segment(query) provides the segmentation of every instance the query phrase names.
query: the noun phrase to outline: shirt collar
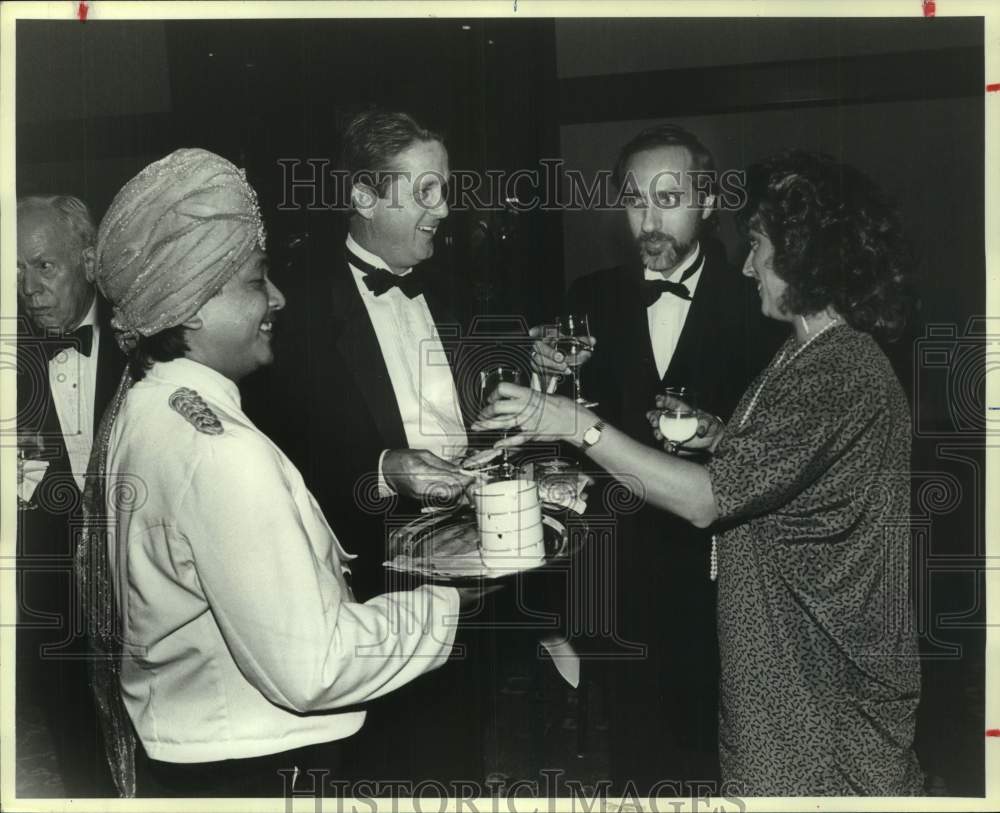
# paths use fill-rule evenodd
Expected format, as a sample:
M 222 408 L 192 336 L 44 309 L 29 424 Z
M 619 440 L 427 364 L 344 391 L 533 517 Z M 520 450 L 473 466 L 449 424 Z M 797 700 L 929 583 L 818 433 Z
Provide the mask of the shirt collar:
M 689 256 L 666 277 L 660 272 L 644 268 L 644 279 L 652 281 L 678 281 L 685 271 L 701 258 L 700 244 L 696 244 Z
M 92 293 L 92 300 L 89 309 L 84 317 L 77 326 L 77 328 L 90 325 L 96 328 L 97 326 L 97 312 L 98 304 L 96 291 Z
M 178 386 L 193 389 L 208 400 L 230 405 L 236 409 L 241 410 L 241 400 L 238 386 L 234 382 L 210 367 L 185 357 L 181 357 L 167 362 L 156 362 L 147 375 L 150 378 L 159 379 Z
M 361 259 L 378 268 L 383 268 L 391 273 L 395 273 L 388 266 L 382 258 L 364 248 L 348 233 L 346 240 L 347 248 L 354 253 Z M 412 266 L 398 275 L 405 276 L 412 272 Z

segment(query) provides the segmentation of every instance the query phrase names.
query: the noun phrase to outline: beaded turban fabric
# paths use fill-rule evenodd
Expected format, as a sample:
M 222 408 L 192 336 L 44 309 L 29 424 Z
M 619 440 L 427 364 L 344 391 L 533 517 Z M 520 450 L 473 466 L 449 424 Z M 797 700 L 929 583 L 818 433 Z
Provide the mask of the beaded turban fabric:
M 206 150 L 182 148 L 147 166 L 118 192 L 100 226 L 96 246 L 98 287 L 114 307 L 112 323 L 123 351 L 132 349 L 140 336 L 149 336 L 180 324 L 195 314 L 244 263 L 255 247 L 265 248 L 265 234 L 256 195 L 242 171 L 228 161 Z

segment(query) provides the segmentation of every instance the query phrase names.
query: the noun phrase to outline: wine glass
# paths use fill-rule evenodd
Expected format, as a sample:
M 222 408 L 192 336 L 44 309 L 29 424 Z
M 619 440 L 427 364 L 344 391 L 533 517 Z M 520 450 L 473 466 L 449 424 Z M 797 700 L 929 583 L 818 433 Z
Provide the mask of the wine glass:
M 692 440 L 697 434 L 699 421 L 698 412 L 694 402 L 694 394 L 689 387 L 667 387 L 664 391 L 664 395 L 674 403 L 659 409 L 658 427 L 665 440 L 670 444 L 668 450 L 671 454 L 676 452 L 677 446 Z
M 480 371 L 479 378 L 479 398 L 481 407 L 485 407 L 489 402 L 489 397 L 498 386 L 503 382 L 518 384 L 522 384 L 522 375 L 520 369 L 509 363 L 498 363 L 489 366 Z M 496 472 L 497 479 L 516 479 L 517 469 L 510 461 L 510 449 L 504 448 L 502 454 L 502 461 Z M 501 431 L 501 435 L 505 440 L 515 427 Z
M 587 400 L 582 393 L 582 367 L 584 360 L 580 355 L 585 351 L 593 352 L 593 345 L 588 313 L 572 313 L 561 317 L 555 325 L 546 326 L 542 335 L 562 353 L 569 368 L 572 385 L 571 397 L 579 404 L 588 408 L 598 406 L 597 402 Z
M 20 482 L 23 477 L 23 470 L 24 462 L 30 460 L 44 460 L 46 452 L 44 438 L 40 433 L 19 433 L 17 439 L 17 457 Z M 29 500 L 24 500 L 18 492 L 17 499 L 18 510 L 34 510 L 38 508 L 37 504 Z

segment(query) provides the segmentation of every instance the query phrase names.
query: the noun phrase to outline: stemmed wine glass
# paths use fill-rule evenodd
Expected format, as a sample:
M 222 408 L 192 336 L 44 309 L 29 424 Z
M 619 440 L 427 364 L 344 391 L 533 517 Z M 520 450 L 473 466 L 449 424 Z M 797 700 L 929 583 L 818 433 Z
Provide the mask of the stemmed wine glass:
M 588 313 L 572 313 L 561 317 L 553 324 L 545 327 L 544 336 L 545 340 L 562 353 L 570 370 L 569 375 L 572 381 L 572 396 L 577 403 L 588 408 L 594 407 L 598 404 L 583 397 L 582 390 L 582 367 L 584 359 L 579 358 L 584 351 L 594 352 Z
M 522 374 L 518 368 L 508 363 L 498 363 L 487 367 L 480 371 L 479 378 L 479 392 L 480 406 L 485 407 L 489 402 L 489 398 L 492 393 L 503 382 L 518 384 L 522 384 Z M 509 448 L 504 448 L 502 454 L 502 461 L 499 467 L 499 479 L 516 479 L 516 468 L 510 461 L 510 452 Z M 501 435 L 505 440 L 516 426 L 502 431 Z
M 658 424 L 659 431 L 670 444 L 669 452 L 676 453 L 676 447 L 691 440 L 697 435 L 699 420 L 694 394 L 689 387 L 666 387 L 664 393 L 670 404 L 660 409 Z

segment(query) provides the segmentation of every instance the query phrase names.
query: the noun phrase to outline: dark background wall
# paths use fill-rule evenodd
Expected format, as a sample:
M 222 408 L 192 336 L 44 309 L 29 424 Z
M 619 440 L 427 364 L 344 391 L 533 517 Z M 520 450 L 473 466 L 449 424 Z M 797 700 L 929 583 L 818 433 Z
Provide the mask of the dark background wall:
M 343 229 L 343 220 L 329 211 L 278 210 L 287 192 L 280 159 L 333 159 L 338 130 L 350 115 L 371 103 L 404 109 L 447 137 L 453 170 L 537 169 L 543 158 L 559 158 L 587 174 L 610 168 L 619 145 L 642 126 L 669 118 L 698 132 L 723 168 L 737 168 L 787 146 L 821 148 L 867 171 L 898 197 L 916 248 L 923 309 L 906 340 L 887 349 L 911 397 L 915 421 L 914 462 L 915 595 L 925 654 L 925 688 L 918 743 L 925 766 L 955 795 L 983 793 L 983 722 L 984 388 L 983 337 L 1000 332 L 985 318 L 983 78 L 982 20 L 941 18 L 932 20 L 596 20 L 392 20 L 60 22 L 20 21 L 17 28 L 17 194 L 62 191 L 80 195 L 101 215 L 120 186 L 146 164 L 180 146 L 205 146 L 245 166 L 262 199 L 276 278 L 289 296 L 285 319 L 294 322 L 301 280 L 293 246 L 318 229 Z M 471 313 L 519 313 L 532 323 L 557 311 L 564 287 L 582 273 L 622 261 L 629 249 L 619 212 L 536 211 L 505 217 L 511 238 L 497 240 L 502 217 L 480 211 L 454 211 L 440 234 L 439 257 Z M 269 390 L 266 377 L 247 386 L 264 410 L 279 414 L 290 393 Z M 729 216 L 721 217 L 720 233 L 732 261 L 741 262 L 744 248 Z

